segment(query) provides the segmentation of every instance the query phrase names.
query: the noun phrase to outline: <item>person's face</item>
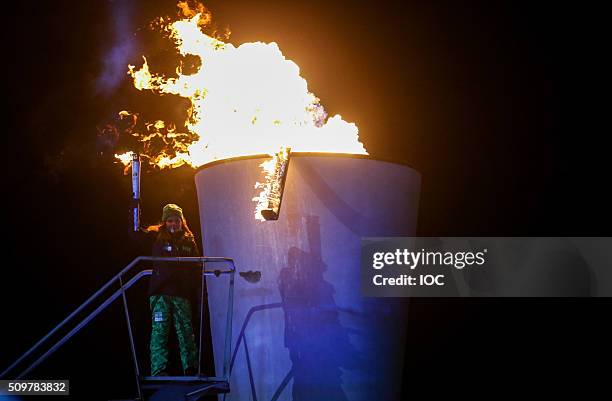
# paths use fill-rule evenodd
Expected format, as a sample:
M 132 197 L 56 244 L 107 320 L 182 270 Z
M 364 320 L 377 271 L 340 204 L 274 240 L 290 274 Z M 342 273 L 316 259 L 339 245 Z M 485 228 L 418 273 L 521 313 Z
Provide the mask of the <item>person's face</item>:
M 176 232 L 181 230 L 182 226 L 182 222 L 180 218 L 177 216 L 170 216 L 165 222 L 166 227 L 169 232 L 172 233 Z

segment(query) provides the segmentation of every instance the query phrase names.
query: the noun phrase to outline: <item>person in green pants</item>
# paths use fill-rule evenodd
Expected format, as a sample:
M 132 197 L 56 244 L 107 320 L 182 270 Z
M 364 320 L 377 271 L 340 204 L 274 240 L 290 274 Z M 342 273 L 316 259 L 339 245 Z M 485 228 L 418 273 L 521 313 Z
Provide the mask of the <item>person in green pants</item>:
M 152 317 L 152 327 L 150 343 L 151 375 L 156 376 L 168 375 L 168 361 L 169 357 L 168 338 L 171 325 L 173 325 L 177 335 L 183 372 L 187 376 L 194 376 L 197 370 L 197 354 L 191 314 L 191 306 L 189 298 L 193 292 L 193 283 L 200 283 L 199 275 L 200 270 L 184 263 L 155 262 L 153 266 L 153 272 L 149 287 L 149 300 Z M 174 204 L 167 204 L 163 209 L 161 223 L 140 231 L 153 240 L 152 251 L 152 256 L 175 257 L 200 256 L 194 237 L 187 224 L 181 208 Z

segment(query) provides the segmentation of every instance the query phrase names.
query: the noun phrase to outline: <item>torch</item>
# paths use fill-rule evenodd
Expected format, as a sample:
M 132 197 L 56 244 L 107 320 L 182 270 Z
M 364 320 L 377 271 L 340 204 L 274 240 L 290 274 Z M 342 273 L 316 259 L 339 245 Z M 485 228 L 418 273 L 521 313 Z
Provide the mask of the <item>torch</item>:
M 132 198 L 133 230 L 137 232 L 140 228 L 140 181 L 141 163 L 139 154 L 135 153 L 132 156 L 132 161 L 131 165 L 132 169 Z
M 285 147 L 275 154 L 271 161 L 273 164 L 272 169 L 267 177 L 267 181 L 265 184 L 264 191 L 266 195 L 262 206 L 260 210 L 261 217 L 265 220 L 277 220 L 279 216 L 282 199 L 289 164 L 291 148 Z

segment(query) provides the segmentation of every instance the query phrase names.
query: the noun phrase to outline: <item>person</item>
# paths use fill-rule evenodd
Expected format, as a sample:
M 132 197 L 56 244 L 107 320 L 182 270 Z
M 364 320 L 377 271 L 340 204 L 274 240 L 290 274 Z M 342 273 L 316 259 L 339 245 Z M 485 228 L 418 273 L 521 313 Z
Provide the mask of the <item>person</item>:
M 197 363 L 197 354 L 192 320 L 190 296 L 194 291 L 193 284 L 200 282 L 199 277 L 200 271 L 191 264 L 166 262 L 154 262 L 148 291 L 152 326 L 150 345 L 151 376 L 167 376 L 169 357 L 168 341 L 170 326 L 174 325 L 180 350 L 180 357 L 184 375 L 189 376 L 195 375 Z M 163 207 L 161 223 L 138 231 L 140 238 L 147 237 L 152 244 L 152 256 L 167 257 L 184 257 L 199 256 L 199 252 L 193 235 L 187 224 L 181 208 L 175 204 L 168 204 Z

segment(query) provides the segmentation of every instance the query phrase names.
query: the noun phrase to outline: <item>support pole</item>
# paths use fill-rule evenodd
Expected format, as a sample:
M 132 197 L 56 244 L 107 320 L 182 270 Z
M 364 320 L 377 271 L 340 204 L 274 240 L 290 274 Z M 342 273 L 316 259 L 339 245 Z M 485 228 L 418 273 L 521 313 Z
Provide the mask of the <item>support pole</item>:
M 204 296 L 205 274 L 204 276 L 205 264 L 202 262 L 201 281 L 200 307 L 199 330 L 199 339 L 198 362 L 198 370 L 197 375 L 200 376 L 201 374 L 202 349 L 202 339 L 203 335 L 202 331 L 203 325 L 203 312 Z
M 127 301 L 126 294 L 123 288 L 123 284 L 122 277 L 120 274 L 119 279 L 120 287 L 122 291 L 122 296 L 124 309 L 127 325 L 130 343 L 132 356 L 134 364 L 138 396 L 141 401 L 143 398 L 140 383 L 140 374 L 133 335 Z

